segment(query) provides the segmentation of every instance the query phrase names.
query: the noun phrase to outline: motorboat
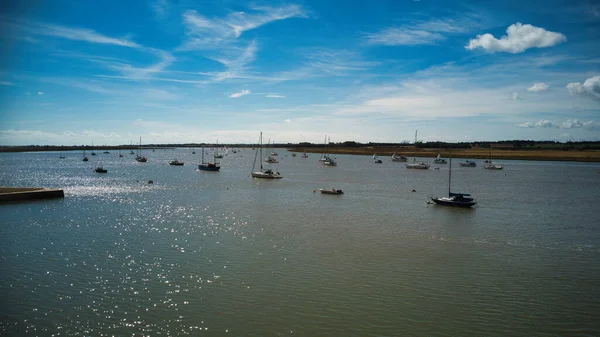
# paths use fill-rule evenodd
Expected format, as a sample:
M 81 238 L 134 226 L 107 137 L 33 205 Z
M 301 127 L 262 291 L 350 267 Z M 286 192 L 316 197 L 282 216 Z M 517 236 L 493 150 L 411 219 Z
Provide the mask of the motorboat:
M 96 167 L 94 171 L 97 173 L 105 173 L 109 172 L 100 165 L 97 167 Z
M 345 193 L 340 189 L 331 188 L 329 189 L 319 189 L 320 193 L 323 194 L 341 195 Z
M 264 160 L 266 163 L 278 163 L 278 161 L 274 158 L 272 156 L 270 156 L 268 157 Z
M 171 161 L 169 161 L 169 165 L 174 166 L 184 166 L 184 162 L 181 162 L 176 159 L 175 159 Z
M 465 162 L 461 162 L 458 164 L 462 167 L 477 167 L 476 162 L 468 160 L 463 161 Z

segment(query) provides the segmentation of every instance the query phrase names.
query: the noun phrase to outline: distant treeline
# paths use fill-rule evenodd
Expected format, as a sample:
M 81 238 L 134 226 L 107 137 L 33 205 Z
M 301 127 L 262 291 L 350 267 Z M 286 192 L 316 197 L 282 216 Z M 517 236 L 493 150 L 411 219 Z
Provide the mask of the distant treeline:
M 460 142 L 455 143 L 443 142 L 418 142 L 410 144 L 406 142 L 398 143 L 382 143 L 376 142 L 362 143 L 354 141 L 334 142 L 328 143 L 327 147 L 353 148 L 369 147 L 386 148 L 446 148 L 459 149 L 480 148 L 534 150 L 546 149 L 549 150 L 600 150 L 600 141 L 559 142 L 553 141 L 511 140 L 498 141 Z M 135 145 L 103 146 L 75 145 L 71 146 L 40 145 L 29 145 L 25 146 L 0 146 L 0 152 L 20 152 L 43 151 L 52 151 L 95 150 L 99 151 L 116 150 L 129 150 L 139 148 Z M 214 144 L 198 143 L 187 143 L 185 144 L 146 144 L 141 148 L 148 149 L 187 147 L 199 148 L 202 147 L 214 147 L 218 145 Z M 323 147 L 322 143 L 299 142 L 301 143 L 276 143 L 271 146 L 285 148 L 304 148 Z M 256 144 L 218 144 L 221 147 L 225 146 L 229 148 L 247 148 L 256 147 Z

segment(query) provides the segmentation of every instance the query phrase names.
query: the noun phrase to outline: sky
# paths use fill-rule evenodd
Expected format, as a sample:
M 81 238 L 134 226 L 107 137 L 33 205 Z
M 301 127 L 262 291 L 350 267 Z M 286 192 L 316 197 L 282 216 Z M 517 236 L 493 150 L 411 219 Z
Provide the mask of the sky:
M 600 140 L 600 2 L 589 0 L 553 1 L 457 1 L 407 0 L 201 1 L 175 0 L 121 1 L 25 0 L 0 3 L 0 145 L 113 145 L 137 143 L 141 137 L 143 143 L 257 143 L 261 131 L 264 138 L 278 143 L 297 142 L 321 143 L 326 135 L 333 142 L 413 142 L 418 129 L 418 141 L 494 141 L 518 139 L 567 141 Z

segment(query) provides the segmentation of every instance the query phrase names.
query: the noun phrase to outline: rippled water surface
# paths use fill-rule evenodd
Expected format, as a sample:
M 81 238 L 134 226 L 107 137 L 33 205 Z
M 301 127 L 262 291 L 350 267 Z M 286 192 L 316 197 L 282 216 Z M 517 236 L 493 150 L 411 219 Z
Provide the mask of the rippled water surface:
M 307 159 L 281 153 L 277 168 L 285 178 L 278 181 L 261 181 L 249 177 L 255 153 L 249 149 L 229 153 L 222 161 L 221 173 L 195 171 L 201 154 L 192 155 L 190 149 L 148 151 L 149 163 L 137 163 L 129 153 L 119 158 L 117 152 L 90 157 L 88 164 L 81 161 L 81 153 L 65 153 L 66 159 L 58 159 L 58 153 L 28 153 L 0 154 L 0 185 L 64 188 L 65 199 L 0 205 L 1 305 L 0 335 L 12 336 L 128 336 L 224 335 L 241 336 L 518 336 L 549 335 L 600 336 L 600 164 L 506 161 L 504 172 L 453 166 L 453 191 L 472 192 L 479 202 L 471 211 L 426 204 L 427 196 L 447 193 L 448 165 L 440 165 L 440 170 L 407 170 L 402 163 L 373 164 L 369 156 L 338 156 L 339 167 L 321 167 L 316 154 Z M 331 186 L 345 190 L 343 196 L 321 195 L 313 190 Z M 98 160 L 110 171 L 104 175 L 92 172 Z M 168 166 L 168 161 L 175 158 L 186 162 L 184 167 Z

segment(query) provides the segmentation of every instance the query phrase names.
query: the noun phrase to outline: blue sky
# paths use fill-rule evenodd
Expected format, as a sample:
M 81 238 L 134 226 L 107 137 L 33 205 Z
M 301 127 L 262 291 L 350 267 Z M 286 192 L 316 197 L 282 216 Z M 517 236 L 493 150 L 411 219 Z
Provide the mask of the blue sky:
M 194 1 L 182 0 L 130 1 L 23 1 L 5 5 L 0 12 L 0 42 L 3 46 L 0 61 L 0 145 L 43 144 L 128 144 L 142 136 L 144 143 L 233 142 L 256 143 L 260 131 L 274 142 L 321 142 L 326 134 L 332 141 L 397 142 L 414 139 L 415 130 L 419 130 L 419 141 L 464 141 L 522 139 L 545 140 L 600 140 L 600 3 L 593 1 L 351 1 Z

